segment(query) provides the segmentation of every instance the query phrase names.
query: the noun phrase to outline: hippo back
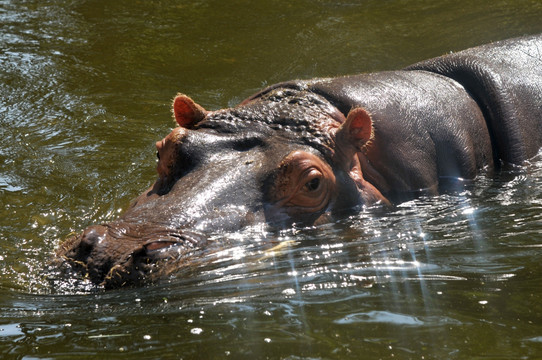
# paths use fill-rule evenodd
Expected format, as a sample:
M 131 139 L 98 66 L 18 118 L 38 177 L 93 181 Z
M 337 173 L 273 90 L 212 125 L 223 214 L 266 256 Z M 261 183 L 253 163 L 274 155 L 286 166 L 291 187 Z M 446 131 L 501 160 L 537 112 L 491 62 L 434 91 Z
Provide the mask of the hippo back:
M 479 105 L 486 119 L 497 158 L 509 163 L 518 164 L 536 155 L 542 143 L 542 35 L 537 35 L 493 43 L 432 59 L 412 65 L 406 70 L 424 70 L 440 74 L 453 79 L 463 85 Z

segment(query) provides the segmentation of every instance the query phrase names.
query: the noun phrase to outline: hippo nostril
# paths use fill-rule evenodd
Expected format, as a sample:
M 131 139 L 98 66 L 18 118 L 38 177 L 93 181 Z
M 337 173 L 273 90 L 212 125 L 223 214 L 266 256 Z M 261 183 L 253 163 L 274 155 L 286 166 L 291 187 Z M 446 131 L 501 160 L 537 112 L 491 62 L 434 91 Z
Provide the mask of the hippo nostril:
M 97 225 L 96 226 L 92 226 L 83 231 L 81 235 L 77 237 L 73 237 L 65 249 L 64 247 L 62 252 L 58 254 L 68 259 L 87 264 L 91 258 L 97 247 L 106 237 L 107 227 Z
M 206 237 L 201 234 L 191 231 L 185 231 L 179 232 L 173 231 L 169 231 L 165 234 L 163 234 L 156 239 L 150 240 L 143 244 L 137 256 L 143 256 L 147 258 L 147 260 L 156 260 L 170 258 L 176 258 L 181 254 L 201 247 L 207 241 Z
M 94 247 L 102 241 L 105 237 L 105 228 L 98 226 L 93 226 L 86 229 L 83 233 L 81 241 L 81 247 L 85 248 L 90 249 Z
M 145 244 L 144 247 L 147 252 L 149 252 L 159 250 L 170 247 L 175 245 L 179 245 L 179 242 L 175 241 L 161 240 L 157 240 L 159 241 L 155 241 Z
M 184 251 L 188 250 L 183 242 L 173 240 L 161 239 L 159 240 L 151 241 L 143 245 L 143 246 L 136 256 L 143 256 L 146 262 L 153 262 L 161 260 L 172 259 L 177 259 Z

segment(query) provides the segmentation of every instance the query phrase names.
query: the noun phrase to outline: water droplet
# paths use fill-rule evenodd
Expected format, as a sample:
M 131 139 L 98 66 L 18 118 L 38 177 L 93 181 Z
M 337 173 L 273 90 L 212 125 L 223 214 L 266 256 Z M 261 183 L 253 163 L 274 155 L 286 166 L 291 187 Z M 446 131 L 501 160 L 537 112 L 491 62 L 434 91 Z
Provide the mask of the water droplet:
M 193 334 L 198 335 L 202 333 L 204 331 L 200 328 L 194 328 L 189 331 Z
M 291 288 L 289 288 L 284 290 L 283 289 L 282 294 L 287 296 L 291 296 L 296 294 L 295 290 Z

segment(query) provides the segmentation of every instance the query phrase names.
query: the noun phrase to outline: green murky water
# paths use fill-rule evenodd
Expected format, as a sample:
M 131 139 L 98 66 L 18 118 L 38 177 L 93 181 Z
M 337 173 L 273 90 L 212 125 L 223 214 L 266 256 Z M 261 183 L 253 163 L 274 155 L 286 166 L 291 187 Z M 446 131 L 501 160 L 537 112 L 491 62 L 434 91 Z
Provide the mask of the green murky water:
M 227 236 L 224 252 L 206 255 L 209 259 L 186 275 L 151 287 L 94 293 L 70 282 L 51 282 L 45 270 L 55 248 L 70 232 L 114 218 L 155 179 L 155 143 L 174 127 L 169 112 L 170 100 L 178 90 L 188 94 L 209 110 L 233 105 L 263 86 L 284 80 L 396 69 L 416 61 L 495 40 L 542 31 L 542 3 L 538 1 L 277 1 L 208 1 L 0 0 L 0 351 L 1 358 L 165 358 L 411 359 L 542 358 L 542 154 L 518 173 L 478 181 L 463 192 L 409 202 L 386 214 L 363 213 L 335 224 L 307 230 L 268 234 L 256 228 Z M 278 243 L 285 244 L 273 253 L 266 250 Z

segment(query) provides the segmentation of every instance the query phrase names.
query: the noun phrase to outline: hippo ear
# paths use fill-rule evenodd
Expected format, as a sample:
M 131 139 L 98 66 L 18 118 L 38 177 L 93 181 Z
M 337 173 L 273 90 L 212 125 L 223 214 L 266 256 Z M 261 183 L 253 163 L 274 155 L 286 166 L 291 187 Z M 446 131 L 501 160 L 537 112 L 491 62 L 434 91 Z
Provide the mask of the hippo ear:
M 364 108 L 357 108 L 350 111 L 344 123 L 338 128 L 336 136 L 336 141 L 339 146 L 343 146 L 349 143 L 359 150 L 373 138 L 373 128 L 371 116 L 369 114 Z
M 178 94 L 175 98 L 173 102 L 173 110 L 174 117 L 179 126 L 186 128 L 190 128 L 195 124 L 200 121 L 205 117 L 207 112 L 204 108 L 197 104 L 189 97 L 183 94 Z

